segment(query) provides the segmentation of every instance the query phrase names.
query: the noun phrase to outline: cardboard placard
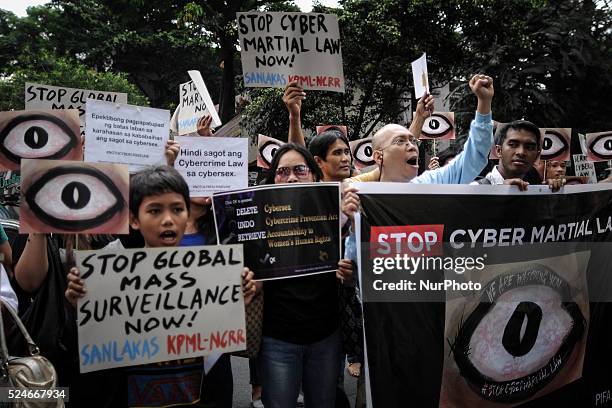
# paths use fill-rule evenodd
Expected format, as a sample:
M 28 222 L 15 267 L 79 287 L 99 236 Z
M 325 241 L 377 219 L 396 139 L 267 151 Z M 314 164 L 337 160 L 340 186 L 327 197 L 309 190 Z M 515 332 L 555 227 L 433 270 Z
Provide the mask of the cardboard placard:
M 345 88 L 342 60 L 340 37 L 337 16 L 329 14 L 283 12 L 238 12 L 237 17 L 244 81 L 246 87 L 285 87 L 289 82 L 297 81 L 304 89 L 344 92 Z
M 75 251 L 78 269 L 87 289 L 85 297 L 79 300 L 77 320 L 81 373 L 117 367 L 132 366 L 208 355 L 212 353 L 244 350 L 246 346 L 245 314 L 241 275 L 243 267 L 242 245 L 221 246 L 152 248 L 111 251 Z

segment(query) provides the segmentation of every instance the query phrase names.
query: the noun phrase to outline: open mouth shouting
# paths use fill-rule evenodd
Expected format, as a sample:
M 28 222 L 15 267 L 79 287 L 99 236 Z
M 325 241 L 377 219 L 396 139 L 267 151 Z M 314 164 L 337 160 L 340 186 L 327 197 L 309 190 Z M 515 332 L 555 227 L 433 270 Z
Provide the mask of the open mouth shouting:
M 176 245 L 177 241 L 177 236 L 178 236 L 176 232 L 171 230 L 164 230 L 159 236 L 162 243 L 163 244 L 173 246 L 171 245 Z

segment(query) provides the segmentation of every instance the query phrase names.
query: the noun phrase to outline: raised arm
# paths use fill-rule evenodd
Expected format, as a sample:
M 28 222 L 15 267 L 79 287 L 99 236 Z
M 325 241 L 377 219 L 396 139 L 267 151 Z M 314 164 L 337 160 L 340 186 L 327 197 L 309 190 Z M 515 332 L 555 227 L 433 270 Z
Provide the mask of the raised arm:
M 437 184 L 467 184 L 473 181 L 488 163 L 488 157 L 493 141 L 493 129 L 491 109 L 491 102 L 494 94 L 493 79 L 488 76 L 480 74 L 474 76 L 468 84 L 478 99 L 477 111 L 470 127 L 469 136 L 464 149 L 451 164 L 438 169 L 426 172 L 412 181 L 414 183 Z
M 434 99 L 433 95 L 428 95 L 426 94 L 421 97 L 417 103 L 416 112 L 414 116 L 411 124 L 409 128 L 409 132 L 416 138 L 417 138 L 421 135 L 421 131 L 425 120 L 431 113 L 434 109 Z
M 289 127 L 288 142 L 300 145 L 305 146 L 305 138 L 301 126 L 301 111 L 302 101 L 305 99 L 306 95 L 302 87 L 299 86 L 297 82 L 291 82 L 286 86 L 284 91 L 283 100 L 289 112 Z

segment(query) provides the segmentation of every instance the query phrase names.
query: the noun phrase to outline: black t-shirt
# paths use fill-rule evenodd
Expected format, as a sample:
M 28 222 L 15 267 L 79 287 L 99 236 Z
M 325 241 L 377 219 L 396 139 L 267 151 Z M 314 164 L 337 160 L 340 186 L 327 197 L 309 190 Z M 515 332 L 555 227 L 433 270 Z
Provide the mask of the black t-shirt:
M 325 273 L 297 278 L 266 281 L 264 285 L 264 306 L 263 335 L 296 344 L 310 344 L 321 340 L 330 335 L 337 330 L 339 325 L 338 314 L 338 295 L 336 278 L 334 273 Z

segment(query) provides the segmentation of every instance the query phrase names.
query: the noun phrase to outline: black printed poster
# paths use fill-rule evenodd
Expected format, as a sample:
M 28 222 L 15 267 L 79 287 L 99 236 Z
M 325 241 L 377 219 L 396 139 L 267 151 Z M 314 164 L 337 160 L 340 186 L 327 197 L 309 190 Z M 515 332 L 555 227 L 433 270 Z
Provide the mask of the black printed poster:
M 373 407 L 405 407 L 407 401 L 418 407 L 487 407 L 610 406 L 612 385 L 609 368 L 612 363 L 611 340 L 612 260 L 609 255 L 612 236 L 612 190 L 607 186 L 569 186 L 561 193 L 551 194 L 547 188 L 538 186 L 525 193 L 502 186 L 414 186 L 385 183 L 359 183 L 362 211 L 359 229 L 361 248 L 361 275 L 370 395 Z
M 340 224 L 339 215 L 340 195 L 338 183 L 306 183 L 300 184 L 266 185 L 232 192 L 216 194 L 212 197 L 219 243 L 227 244 L 244 244 L 245 264 L 253 270 L 257 280 L 275 279 L 302 276 L 335 271 L 340 257 Z

